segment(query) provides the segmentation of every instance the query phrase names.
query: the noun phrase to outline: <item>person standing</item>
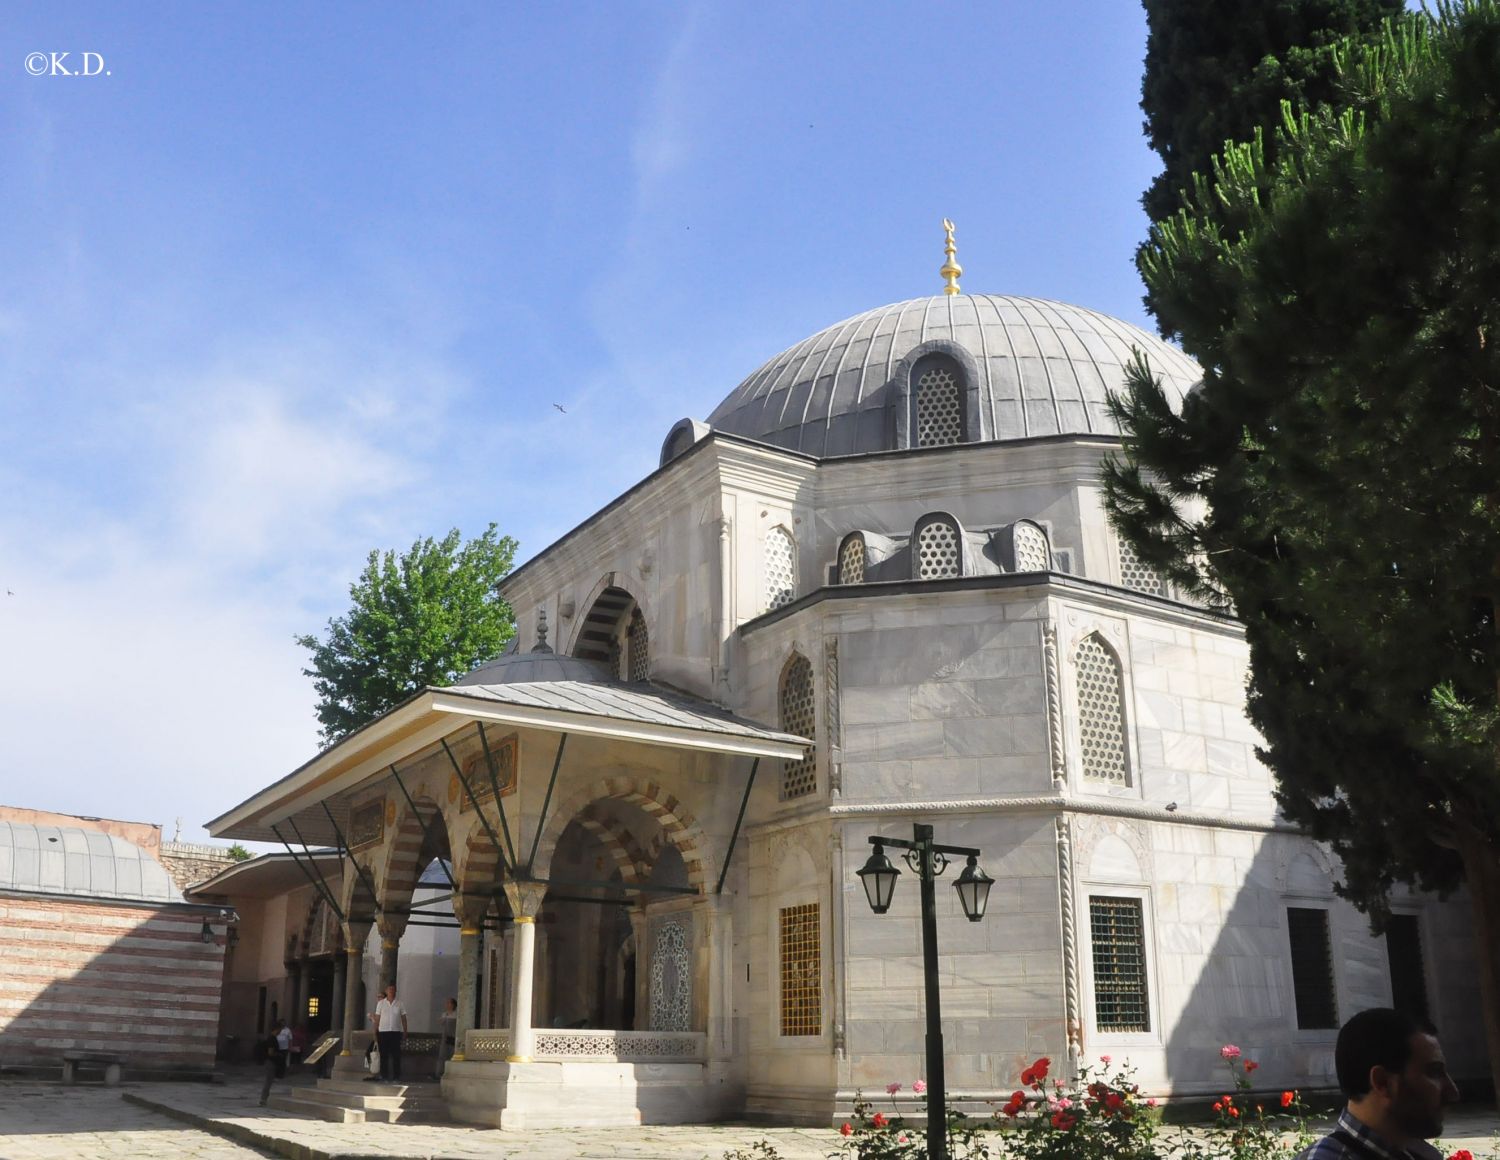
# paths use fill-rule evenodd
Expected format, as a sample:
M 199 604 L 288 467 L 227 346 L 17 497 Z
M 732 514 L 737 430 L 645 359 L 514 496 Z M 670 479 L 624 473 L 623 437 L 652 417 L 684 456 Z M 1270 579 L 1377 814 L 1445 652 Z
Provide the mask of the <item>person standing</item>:
M 1374 1008 L 1355 1014 L 1339 1031 L 1335 1049 L 1335 1066 L 1340 1088 L 1348 1099 L 1333 1132 L 1302 1152 L 1296 1160 L 1420 1160 L 1441 1155 L 1426 1141 L 1442 1133 L 1444 1107 L 1459 1100 L 1459 1092 L 1448 1071 L 1441 1046 L 1431 1024 L 1390 1008 Z
M 380 1058 L 380 1076 L 369 1078 L 393 1082 L 401 1080 L 401 1048 L 408 1025 L 407 1013 L 403 1003 L 397 997 L 397 987 L 393 982 L 385 987 L 385 995 L 378 1002 L 371 1018 L 376 1033 Z
M 259 1101 L 259 1106 L 266 1106 L 274 1079 L 285 1075 L 286 1052 L 290 1044 L 290 1033 L 283 1022 L 277 1020 L 273 1025 L 270 1034 L 261 1042 L 260 1051 L 263 1070 L 263 1083 Z
M 444 1073 L 448 1059 L 452 1056 L 456 1045 L 456 1027 L 457 1009 L 456 998 L 451 997 L 445 1000 L 444 1010 L 440 1016 L 440 1041 L 436 1071 L 436 1075 L 440 1080 Z

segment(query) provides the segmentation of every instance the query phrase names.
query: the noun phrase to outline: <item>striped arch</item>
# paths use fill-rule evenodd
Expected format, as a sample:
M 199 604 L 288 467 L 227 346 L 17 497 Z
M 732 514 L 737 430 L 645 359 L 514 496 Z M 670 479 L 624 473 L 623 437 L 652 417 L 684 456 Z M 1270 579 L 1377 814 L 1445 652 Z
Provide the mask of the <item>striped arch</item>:
M 455 879 L 464 896 L 492 895 L 498 891 L 506 878 L 502 852 L 476 817 L 470 813 L 471 826 L 461 849 L 455 852 Z
M 585 813 L 592 803 L 608 798 L 635 805 L 660 826 L 665 837 L 676 847 L 684 862 L 689 884 L 700 893 L 706 893 L 709 883 L 708 848 L 706 838 L 698 823 L 676 798 L 657 784 L 625 775 L 606 777 L 574 791 L 559 804 L 545 830 L 539 847 L 537 872 L 546 877 L 559 839 L 568 824 Z
M 621 874 L 622 881 L 632 884 L 642 883 L 649 877 L 653 855 L 641 846 L 635 835 L 624 825 L 601 809 L 596 800 L 587 806 L 572 819 L 599 840 Z
M 565 650 L 566 655 L 589 658 L 590 654 L 588 634 L 598 629 L 598 623 L 590 625 L 590 619 L 602 599 L 608 603 L 607 591 L 613 589 L 626 595 L 641 612 L 648 626 L 657 624 L 649 595 L 641 578 L 626 570 L 614 570 L 601 576 L 587 597 L 579 605 Z M 563 635 L 559 631 L 559 642 Z M 626 604 L 624 611 L 629 612 Z
M 414 798 L 420 819 L 409 804 L 403 806 L 381 875 L 377 880 L 382 908 L 392 911 L 405 911 L 410 905 L 414 891 L 425 867 L 421 863 L 426 834 L 422 824 L 423 818 L 443 845 L 449 845 L 446 822 L 438 806 L 427 797 Z M 451 857 L 451 849 L 431 851 L 434 857 Z
M 343 880 L 341 891 L 341 904 L 347 922 L 360 923 L 372 923 L 376 920 L 378 907 L 377 900 L 366 884 L 366 880 L 375 881 L 374 870 L 367 853 L 364 857 L 352 854 L 344 861 Z M 356 864 L 362 869 L 363 874 L 355 870 Z

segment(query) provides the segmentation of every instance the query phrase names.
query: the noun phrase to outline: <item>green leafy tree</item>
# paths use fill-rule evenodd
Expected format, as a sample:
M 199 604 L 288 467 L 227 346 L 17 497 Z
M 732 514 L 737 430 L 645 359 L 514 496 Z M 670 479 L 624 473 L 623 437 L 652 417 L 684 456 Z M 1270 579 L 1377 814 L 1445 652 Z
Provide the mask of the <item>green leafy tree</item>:
M 1141 103 L 1147 138 L 1166 166 L 1142 197 L 1143 204 L 1153 222 L 1167 218 L 1181 206 L 1180 191 L 1191 189 L 1193 173 L 1209 171 L 1211 157 L 1222 151 L 1226 141 L 1249 142 L 1257 129 L 1271 130 L 1279 123 L 1281 102 L 1288 99 L 1313 107 L 1337 97 L 1333 47 L 1344 37 L 1376 32 L 1384 18 L 1401 11 L 1401 0 L 1144 0 L 1149 27 Z
M 236 863 L 250 860 L 252 856 L 250 852 L 242 845 L 238 843 L 234 843 L 226 849 L 226 855 Z
M 1141 556 L 1201 595 L 1230 602 L 1245 626 L 1252 660 L 1247 702 L 1287 816 L 1333 846 L 1345 866 L 1340 890 L 1381 924 L 1396 881 L 1444 892 L 1468 884 L 1490 1056 L 1500 1066 L 1500 358 L 1500 56 L 1500 2 L 1473 0 L 1393 23 L 1375 43 L 1334 53 L 1348 100 L 1343 111 L 1288 112 L 1274 167 L 1258 141 L 1228 149 L 1181 213 L 1154 227 L 1141 266 L 1156 302 L 1205 378 L 1176 416 L 1143 362 L 1113 406 L 1127 434 L 1122 460 L 1105 468 L 1110 516 Z
M 324 742 L 333 743 L 428 685 L 447 685 L 481 661 L 496 655 L 515 633 L 511 609 L 498 593 L 497 584 L 510 570 L 518 544 L 491 524 L 484 534 L 464 544 L 456 528 L 439 541 L 420 539 L 406 553 L 372 551 L 358 580 L 350 586 L 351 610 L 329 621 L 325 637 L 298 636 L 297 643 L 311 652 L 311 665 L 302 672 L 312 678 L 320 700 L 316 711 Z

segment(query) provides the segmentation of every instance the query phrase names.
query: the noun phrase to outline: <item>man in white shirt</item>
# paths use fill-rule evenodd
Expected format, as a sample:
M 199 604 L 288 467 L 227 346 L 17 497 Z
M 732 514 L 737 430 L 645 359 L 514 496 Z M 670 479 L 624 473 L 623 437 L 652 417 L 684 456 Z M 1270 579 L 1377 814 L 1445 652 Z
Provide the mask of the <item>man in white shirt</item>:
M 407 1013 L 403 1003 L 397 997 L 397 986 L 392 982 L 385 989 L 385 995 L 379 1000 L 371 1017 L 372 1024 L 376 1033 L 380 1058 L 380 1075 L 368 1079 L 395 1082 L 401 1080 L 401 1046 L 408 1026 Z

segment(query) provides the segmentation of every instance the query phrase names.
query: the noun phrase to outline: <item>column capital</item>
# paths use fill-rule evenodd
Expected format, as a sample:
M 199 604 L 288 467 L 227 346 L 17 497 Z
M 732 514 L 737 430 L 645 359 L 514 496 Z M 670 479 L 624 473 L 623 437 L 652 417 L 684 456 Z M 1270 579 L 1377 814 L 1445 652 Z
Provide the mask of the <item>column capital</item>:
M 508 881 L 503 888 L 515 920 L 532 919 L 538 914 L 546 894 L 546 886 L 539 883 Z

